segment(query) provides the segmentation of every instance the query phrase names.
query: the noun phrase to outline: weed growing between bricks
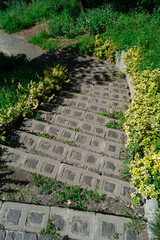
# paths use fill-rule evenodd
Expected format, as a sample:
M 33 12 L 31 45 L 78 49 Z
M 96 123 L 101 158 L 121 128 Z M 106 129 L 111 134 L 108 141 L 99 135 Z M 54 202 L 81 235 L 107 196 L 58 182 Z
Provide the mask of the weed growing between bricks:
M 57 201 L 53 201 L 53 205 L 61 205 L 61 206 L 73 208 L 79 210 L 88 211 L 92 211 L 92 209 L 87 207 L 89 206 L 91 200 L 94 203 L 99 203 L 103 200 L 104 196 L 104 195 L 98 193 L 97 190 L 94 193 L 93 191 L 84 189 L 78 186 L 73 186 L 62 183 L 60 181 L 54 180 L 50 178 L 35 174 L 32 175 L 35 187 L 40 187 L 40 193 L 46 194 L 50 194 L 55 193 L 58 197 Z
M 97 114 L 110 118 L 112 118 L 119 121 L 120 122 L 112 121 L 111 121 L 105 125 L 108 128 L 112 128 L 118 130 L 123 130 L 123 126 L 125 122 L 125 116 L 123 112 L 118 112 L 112 113 L 108 111 L 104 112 L 106 113 L 101 112 L 97 113 Z
M 32 135 L 33 134 L 37 136 L 42 137 L 53 140 L 61 142 L 70 146 L 72 146 L 76 147 L 77 146 L 74 141 L 64 140 L 57 138 L 56 136 L 50 135 L 46 133 L 36 133 L 32 131 Z

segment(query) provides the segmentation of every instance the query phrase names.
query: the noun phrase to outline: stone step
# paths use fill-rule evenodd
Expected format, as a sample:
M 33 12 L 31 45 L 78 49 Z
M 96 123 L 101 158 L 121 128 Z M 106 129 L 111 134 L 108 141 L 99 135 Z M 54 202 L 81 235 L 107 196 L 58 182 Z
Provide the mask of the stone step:
M 59 144 L 63 144 L 63 145 L 65 149 L 69 145 L 75 147 L 73 148 L 78 148 L 88 150 L 92 152 L 94 152 L 110 157 L 118 159 L 120 159 L 121 155 L 121 154 L 124 150 L 124 145 L 119 143 L 108 140 L 106 140 L 92 136 L 82 133 L 77 132 L 75 136 L 75 140 L 68 140 L 68 135 L 72 138 L 74 137 L 72 137 L 74 133 L 72 130 L 68 130 L 60 132 L 61 136 L 61 139 L 55 139 L 53 136 L 54 141 L 47 138 L 47 136 L 42 137 L 43 140 L 39 147 L 43 150 L 48 151 L 49 148 L 50 150 L 51 145 L 55 143 L 56 145 Z M 19 131 L 14 132 L 17 136 L 21 136 L 20 140 L 24 141 L 23 144 L 25 144 L 25 140 L 24 140 L 28 136 L 32 138 L 33 137 L 37 137 L 37 141 L 39 137 L 32 134 L 31 134 Z M 34 145 L 31 144 L 33 150 Z M 23 138 L 22 135 L 23 137 L 24 135 L 24 139 Z M 21 143 L 21 142 L 22 141 L 18 142 Z
M 72 89 L 72 92 L 80 93 L 89 96 L 99 97 L 102 98 L 112 100 L 126 101 L 128 102 L 130 98 L 130 93 L 128 89 L 124 89 L 116 87 L 105 86 L 88 84 L 75 84 Z
M 74 119 L 59 115 L 55 115 L 52 119 L 53 121 L 51 124 L 40 121 L 35 120 L 27 119 L 24 120 L 21 126 L 21 130 L 38 133 L 46 133 L 50 135 L 50 136 L 54 136 L 59 139 L 62 139 L 70 141 L 76 141 L 76 139 L 80 132 L 98 137 L 104 139 L 109 140 L 115 142 L 124 143 L 126 139 L 125 134 L 124 132 L 117 130 L 109 128 L 96 124 L 89 123 L 86 121 L 82 121 Z
M 87 96 L 80 94 L 75 93 L 71 93 L 63 91 L 58 97 L 57 100 L 59 101 L 61 105 L 69 106 L 77 109 L 86 110 L 95 113 L 101 112 L 106 113 L 107 111 L 112 112 L 119 112 L 124 111 L 129 104 L 128 102 L 122 102 L 114 100 L 105 99 L 98 97 Z
M 62 118 L 65 116 L 69 117 L 73 119 L 73 121 L 81 120 L 81 121 L 86 120 L 84 121 L 89 122 L 95 124 L 99 123 L 100 125 L 104 126 L 108 123 L 112 122 L 116 122 L 119 123 L 119 120 L 113 119 L 114 118 L 109 118 L 105 116 L 99 114 L 93 113 L 83 110 L 75 109 L 71 107 L 67 106 L 62 106 L 54 104 L 47 103 L 43 103 L 38 107 L 42 110 L 38 110 L 37 113 L 39 113 L 43 120 L 50 122 L 54 122 L 55 115 L 59 115 L 63 117 Z M 64 123 L 65 125 L 65 122 L 63 122 L 60 124 Z M 73 126 L 76 127 L 76 124 Z
M 122 167 L 122 162 L 118 159 L 93 152 L 78 148 L 69 146 L 70 145 L 65 144 L 45 138 L 40 137 L 22 132 L 18 132 L 14 138 L 13 136 L 13 141 L 20 142 L 21 144 L 21 149 L 26 151 L 31 152 L 40 156 L 51 158 L 55 160 L 81 168 L 87 169 L 94 172 L 109 176 L 119 176 L 120 174 L 119 172 Z
M 18 168 L 22 169 L 29 172 L 38 174 L 55 179 L 65 183 L 73 185 L 77 185 L 87 189 L 95 191 L 98 186 L 98 192 L 106 195 L 113 198 L 118 197 L 123 200 L 129 199 L 130 187 L 128 182 L 123 181 L 116 178 L 103 175 L 91 171 L 87 168 L 85 169 L 67 164 L 63 159 L 64 153 L 61 157 L 57 154 L 56 150 L 61 150 L 62 146 L 57 144 L 55 152 L 54 150 L 51 157 L 46 157 L 34 154 L 29 153 L 23 150 L 20 150 L 5 146 L 1 145 L 0 148 L 3 155 L 1 161 L 4 164 Z M 83 151 L 75 150 L 71 149 L 64 155 L 68 155 L 71 159 L 70 162 L 74 162 L 78 157 L 78 161 L 82 156 L 83 160 L 88 160 L 88 167 L 90 164 L 90 162 L 94 161 L 94 165 L 99 163 L 99 167 L 102 169 L 102 173 L 105 173 L 104 168 L 108 167 L 116 172 L 121 165 L 118 162 L 108 158 L 104 159 L 102 156 L 96 159 L 96 155 Z M 114 167 L 118 167 L 115 171 Z M 55 148 L 52 146 L 53 150 Z M 37 148 L 33 148 L 37 150 Z M 97 166 L 94 167 L 97 168 Z
M 0 239 L 3 240 L 9 239 L 26 240 L 51 240 L 51 238 L 40 234 L 41 230 L 42 229 L 46 228 L 49 218 L 57 229 L 59 229 L 58 231 L 61 236 L 65 236 L 67 235 L 71 238 L 76 240 L 108 240 L 117 233 L 119 237 L 119 240 L 136 240 L 136 235 L 131 232 L 127 227 L 127 223 L 130 222 L 130 219 L 124 217 L 120 217 L 111 215 L 73 210 L 68 208 L 67 209 L 56 207 L 42 206 L 38 205 L 18 203 L 12 202 L 0 202 L 0 222 L 8 231 L 4 231 L 0 232 Z

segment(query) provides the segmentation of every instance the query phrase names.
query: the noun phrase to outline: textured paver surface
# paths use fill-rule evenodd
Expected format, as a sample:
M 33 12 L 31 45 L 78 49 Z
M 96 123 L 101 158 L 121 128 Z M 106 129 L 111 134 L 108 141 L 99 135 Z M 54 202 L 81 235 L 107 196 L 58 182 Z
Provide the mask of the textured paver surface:
M 98 188 L 99 193 L 106 194 L 107 197 L 118 198 L 124 201 L 130 201 L 130 188 L 129 183 L 120 178 L 120 169 L 122 165 L 122 157 L 126 137 L 123 131 L 112 129 L 105 126 L 109 122 L 119 122 L 97 113 L 116 112 L 125 111 L 130 101 L 130 95 L 127 83 L 125 79 L 120 79 L 117 75 L 118 69 L 108 61 L 97 62 L 93 57 L 88 57 L 80 56 L 62 51 L 45 53 L 13 36 L 7 35 L 0 31 L 0 51 L 11 54 L 25 53 L 30 58 L 48 62 L 61 59 L 68 66 L 71 83 L 57 97 L 58 105 L 52 104 L 42 103 L 37 112 L 40 116 L 40 120 L 26 119 L 20 124 L 19 129 L 13 129 L 12 134 L 12 141 L 13 145 L 8 146 L 0 145 L 1 155 L 1 161 L 5 164 L 24 170 L 28 172 L 35 173 L 61 181 L 68 184 L 81 186 L 86 189 L 95 190 Z M 0 231 L 0 240 L 50 240 L 51 238 L 40 234 L 41 229 L 46 227 L 48 220 L 51 219 L 53 223 L 65 240 L 70 239 L 103 240 L 112 239 L 113 235 L 118 233 L 121 240 L 135 240 L 136 236 L 131 231 L 126 228 L 126 224 L 129 220 L 128 218 L 100 213 L 95 213 L 83 212 L 70 209 L 29 204 L 6 202 L 0 202 L 0 223 L 4 226 L 5 230 Z

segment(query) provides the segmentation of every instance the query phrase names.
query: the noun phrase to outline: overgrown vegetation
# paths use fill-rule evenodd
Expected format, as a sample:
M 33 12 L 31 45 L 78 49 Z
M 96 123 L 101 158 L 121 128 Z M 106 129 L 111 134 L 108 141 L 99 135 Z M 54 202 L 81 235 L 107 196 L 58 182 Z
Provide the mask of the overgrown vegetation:
M 48 21 L 48 31 L 43 31 L 31 39 L 30 41 L 44 49 L 50 50 L 58 48 L 59 37 L 64 36 L 68 38 L 72 38 L 87 33 L 91 36 L 82 39 L 75 45 L 70 46 L 67 48 L 81 52 L 79 53 L 92 54 L 96 53 L 96 55 L 101 58 L 111 57 L 109 56 L 104 56 L 105 49 L 112 48 L 112 43 L 114 42 L 113 52 L 116 45 L 116 50 L 127 50 L 137 45 L 141 47 L 142 51 L 143 59 L 139 67 L 142 71 L 148 67 L 156 68 L 159 66 L 160 44 L 159 40 L 160 36 L 160 10 L 158 0 L 150 1 L 151 0 L 123 1 L 117 1 L 113 0 L 107 1 L 87 1 L 88 7 L 85 13 L 81 13 L 79 7 L 77 0 L 66 1 L 64 0 L 48 0 L 24 1 L 16 0 L 7 5 L 0 12 L 0 20 L 1 28 L 10 33 L 18 31 L 22 29 L 30 27 L 41 22 Z M 95 47 L 95 35 L 99 34 L 100 45 Z
M 149 196 L 158 199 L 160 196 L 160 126 L 160 109 L 159 105 L 160 99 L 160 69 L 152 70 L 148 69 L 141 72 L 138 71 L 138 67 L 140 64 L 142 56 L 141 55 L 141 48 L 135 48 L 129 50 L 125 57 L 125 61 L 127 65 L 127 71 L 131 74 L 132 80 L 132 84 L 135 90 L 135 94 L 131 105 L 126 112 L 125 116 L 126 118 L 125 129 L 127 136 L 127 146 L 131 154 L 132 158 L 129 165 L 130 169 L 132 186 L 136 189 L 136 194 L 132 194 L 132 196 L 136 196 L 140 195 Z
M 39 105 L 40 101 L 48 102 L 52 100 L 57 92 L 61 90 L 63 86 L 69 82 L 68 77 L 67 70 L 64 66 L 57 64 L 53 68 L 47 67 L 41 76 L 39 76 L 34 72 L 35 76 L 33 82 L 30 78 L 29 82 L 29 74 L 25 76 L 21 84 L 21 78 L 14 78 L 11 77 L 17 74 L 18 70 L 17 69 L 13 72 L 9 73 L 9 80 L 10 78 L 9 86 L 13 86 L 13 90 L 10 91 L 8 86 L 8 92 L 2 89 L 0 92 L 2 96 L 2 99 L 5 103 L 4 107 L 0 111 L 0 140 L 1 142 L 5 140 L 4 134 L 5 134 L 3 126 L 12 122 L 13 119 L 20 115 L 25 116 L 32 113 Z M 10 94 L 15 94 L 15 97 L 11 104 L 8 104 L 9 99 L 11 98 Z M 5 101 L 5 94 L 9 94 Z M 31 70 L 26 65 L 26 70 Z M 17 84 L 13 85 L 15 79 Z M 24 80 L 25 84 L 23 86 L 22 84 Z M 24 70 L 23 67 L 20 72 Z M 32 74 L 32 67 L 31 72 Z M 17 76 L 20 77 L 20 75 Z M 22 75 L 23 76 L 24 72 Z
M 98 203 L 102 201 L 103 197 L 104 196 L 100 194 L 96 191 L 87 190 L 82 188 L 78 186 L 74 186 L 68 185 L 50 178 L 35 174 L 33 174 L 33 180 L 36 187 L 41 187 L 40 192 L 46 194 L 50 194 L 54 193 L 57 194 L 58 198 L 54 203 L 54 205 L 65 205 L 65 207 L 71 207 L 80 210 L 90 211 L 93 209 L 88 208 L 89 202 L 91 201 L 94 203 Z

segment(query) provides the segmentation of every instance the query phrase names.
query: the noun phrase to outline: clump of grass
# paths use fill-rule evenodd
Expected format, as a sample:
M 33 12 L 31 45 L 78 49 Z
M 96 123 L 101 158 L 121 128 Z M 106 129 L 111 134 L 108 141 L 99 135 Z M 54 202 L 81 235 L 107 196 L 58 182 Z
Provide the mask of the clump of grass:
M 58 236 L 59 236 L 58 230 L 54 225 L 51 220 L 52 219 L 49 219 L 47 224 L 46 228 L 41 230 L 41 234 L 49 236 L 51 236 L 52 239 L 57 240 L 58 240 Z

